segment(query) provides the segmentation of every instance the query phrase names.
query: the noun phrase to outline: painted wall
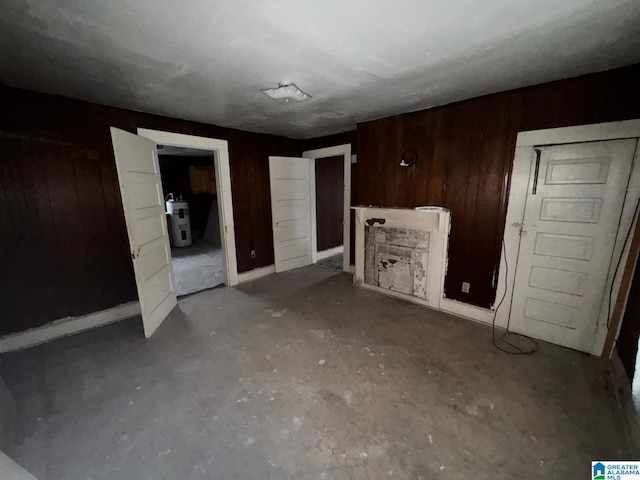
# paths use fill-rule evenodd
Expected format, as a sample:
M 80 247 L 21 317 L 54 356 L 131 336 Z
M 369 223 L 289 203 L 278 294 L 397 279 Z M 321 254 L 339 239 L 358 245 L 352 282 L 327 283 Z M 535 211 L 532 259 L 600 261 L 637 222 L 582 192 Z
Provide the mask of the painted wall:
M 448 207 L 452 212 L 449 265 L 445 288 L 447 297 L 488 308 L 494 300 L 497 273 L 509 191 L 509 178 L 517 133 L 521 131 L 640 118 L 640 65 L 624 68 L 482 97 L 445 106 L 359 124 L 357 129 L 358 169 L 355 189 L 352 193 L 353 203 L 389 207 L 412 207 L 420 205 L 438 205 Z M 419 162 L 412 168 L 400 168 L 400 156 L 404 150 L 418 151 Z M 472 284 L 468 294 L 461 291 L 463 280 Z
M 137 298 L 109 131 L 111 125 L 134 133 L 140 127 L 229 140 L 237 256 L 239 272 L 273 264 L 273 249 L 267 155 L 301 155 L 300 142 L 286 138 L 245 132 L 87 103 L 0 86 L 0 232 L 0 304 L 4 307 L 0 320 L 0 334 L 32 328 L 64 317 L 81 315 L 111 307 Z M 249 256 L 252 249 L 256 250 L 256 259 Z

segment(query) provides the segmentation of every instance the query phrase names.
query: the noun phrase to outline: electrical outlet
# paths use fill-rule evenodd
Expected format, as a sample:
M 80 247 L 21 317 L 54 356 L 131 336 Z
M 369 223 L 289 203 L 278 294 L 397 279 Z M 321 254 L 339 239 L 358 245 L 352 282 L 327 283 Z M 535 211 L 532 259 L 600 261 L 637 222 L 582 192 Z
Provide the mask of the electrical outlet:
M 252 259 L 255 259 L 256 257 L 256 252 L 253 248 L 250 252 L 250 255 Z
M 463 282 L 462 285 L 462 292 L 465 293 L 469 293 L 470 289 L 470 283 L 468 282 Z

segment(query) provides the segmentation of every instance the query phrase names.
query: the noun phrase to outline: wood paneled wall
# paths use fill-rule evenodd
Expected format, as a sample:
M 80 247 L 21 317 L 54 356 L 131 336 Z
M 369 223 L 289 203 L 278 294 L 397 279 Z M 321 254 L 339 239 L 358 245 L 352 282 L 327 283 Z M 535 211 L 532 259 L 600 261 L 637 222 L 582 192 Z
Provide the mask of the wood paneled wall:
M 387 206 L 445 205 L 454 212 L 447 291 L 448 297 L 487 307 L 494 299 L 494 282 L 504 223 L 513 150 L 517 131 L 640 118 L 640 66 L 635 66 L 493 95 L 446 106 L 360 124 L 355 139 L 353 132 L 302 142 L 87 103 L 0 86 L 0 250 L 0 303 L 5 309 L 0 320 L 0 334 L 23 330 L 60 318 L 85 314 L 136 299 L 136 294 L 109 132 L 110 125 L 134 132 L 141 127 L 229 140 L 238 262 L 240 272 L 274 263 L 267 159 L 268 155 L 297 155 L 306 150 L 350 142 L 358 157 L 351 203 Z M 419 163 L 409 170 L 398 167 L 401 152 L 408 149 L 419 151 Z M 460 292 L 461 281 L 472 283 L 469 295 Z M 251 259 L 250 250 L 256 250 L 256 258 Z
M 422 205 L 442 205 L 452 210 L 449 266 L 445 289 L 447 297 L 487 308 L 493 303 L 509 190 L 509 178 L 517 133 L 521 131 L 640 118 L 640 65 L 624 68 L 482 97 L 445 106 L 358 124 L 357 137 L 358 160 L 357 182 L 352 196 L 354 204 L 368 204 L 387 207 L 412 207 Z M 418 151 L 419 159 L 415 167 L 403 168 L 399 166 L 401 153 L 406 150 Z M 462 281 L 471 282 L 470 294 L 461 293 Z
M 632 383 L 635 374 L 640 334 L 640 260 L 635 267 L 633 280 L 630 289 L 627 304 L 616 345 L 619 356 L 629 379 Z
M 326 157 L 315 159 L 316 211 L 317 251 L 322 251 L 343 245 L 344 188 L 344 160 L 343 156 Z
M 335 146 L 347 144 L 351 144 L 351 154 L 357 154 L 357 130 L 326 136 L 303 140 L 303 151 Z M 355 262 L 355 216 L 352 210 L 350 217 L 350 263 L 352 266 Z M 357 163 L 351 165 L 351 190 L 352 194 L 351 201 L 352 206 L 360 204 L 354 197 L 356 191 L 355 186 L 357 182 L 357 178 L 358 172 Z
M 139 127 L 224 139 L 229 141 L 238 268 L 240 272 L 273 264 L 273 250 L 267 156 L 272 155 L 301 155 L 301 142 L 287 138 L 251 133 L 87 103 L 5 87 L 0 87 L 0 256 L 0 304 L 4 308 L 0 320 L 0 333 L 14 332 L 42 325 L 56 319 L 90 313 L 137 299 L 109 131 L 110 125 L 134 132 Z M 256 250 L 256 258 L 251 258 L 251 249 Z
M 342 145 L 349 144 L 351 145 L 351 154 L 357 154 L 357 130 L 347 132 L 303 140 L 302 139 L 303 151 L 307 151 L 317 149 Z

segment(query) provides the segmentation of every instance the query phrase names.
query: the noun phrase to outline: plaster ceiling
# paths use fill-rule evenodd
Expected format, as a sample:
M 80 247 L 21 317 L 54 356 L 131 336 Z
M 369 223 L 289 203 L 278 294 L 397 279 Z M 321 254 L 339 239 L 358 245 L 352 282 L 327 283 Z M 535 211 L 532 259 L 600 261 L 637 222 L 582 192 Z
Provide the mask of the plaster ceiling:
M 358 122 L 428 107 L 485 94 L 640 62 L 640 1 L 636 0 L 376 0 L 189 0 L 2 0 L 0 7 L 0 83 L 110 105 L 249 130 L 301 138 L 309 138 L 353 129 Z M 286 80 L 292 81 L 314 98 L 298 104 L 279 104 L 259 92 Z

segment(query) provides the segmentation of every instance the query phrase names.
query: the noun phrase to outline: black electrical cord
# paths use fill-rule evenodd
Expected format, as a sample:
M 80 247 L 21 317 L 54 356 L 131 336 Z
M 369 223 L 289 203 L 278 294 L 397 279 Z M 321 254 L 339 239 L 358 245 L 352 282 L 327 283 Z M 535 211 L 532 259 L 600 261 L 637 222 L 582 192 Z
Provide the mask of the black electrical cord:
M 537 341 L 525 335 L 508 331 L 509 323 L 507 325 L 507 329 L 496 339 L 496 329 L 495 324 L 498 310 L 506 298 L 507 291 L 508 267 L 505 244 L 503 238 L 502 243 L 502 250 L 505 261 L 505 289 L 503 295 L 494 311 L 492 323 L 492 343 L 495 348 L 505 353 L 515 355 L 532 355 L 538 351 L 539 345 Z M 531 347 L 529 349 L 525 349 L 508 341 L 508 336 L 520 338 L 531 343 Z M 501 344 L 507 344 L 510 347 L 505 347 Z
M 637 217 L 640 206 L 640 197 L 635 208 L 631 223 L 627 232 L 622 248 L 620 255 L 617 262 L 613 277 L 612 278 L 608 299 L 608 308 L 607 325 L 608 329 L 610 325 L 611 315 L 611 308 L 613 292 L 615 281 L 624 253 L 625 249 L 634 225 L 634 222 Z

